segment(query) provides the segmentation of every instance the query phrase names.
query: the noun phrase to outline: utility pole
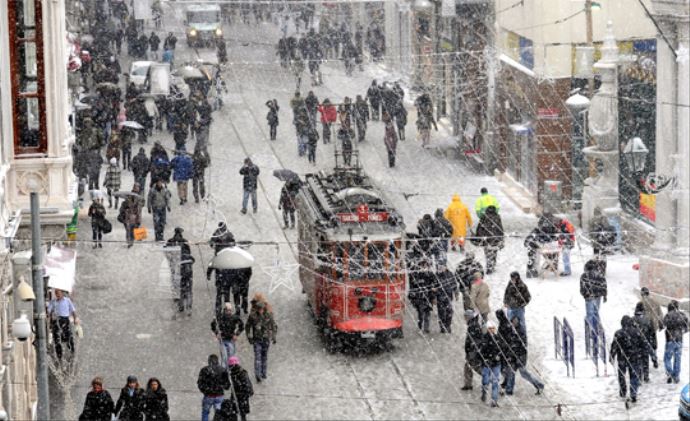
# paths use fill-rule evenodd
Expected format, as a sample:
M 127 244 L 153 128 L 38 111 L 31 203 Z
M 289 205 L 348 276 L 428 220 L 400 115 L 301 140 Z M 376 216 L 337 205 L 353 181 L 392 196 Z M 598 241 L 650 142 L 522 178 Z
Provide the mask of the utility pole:
M 33 290 L 35 291 L 34 310 L 34 323 L 36 331 L 37 365 L 37 391 L 38 395 L 37 412 L 37 419 L 42 420 L 51 420 L 50 413 L 49 384 L 48 381 L 47 340 L 45 294 L 43 272 L 40 219 L 40 206 L 38 193 L 30 192 L 31 219 L 32 257 L 32 270 Z
M 431 61 L 434 65 L 434 71 L 436 102 L 436 122 L 442 117 L 444 94 L 443 93 L 445 89 L 444 83 L 443 60 L 441 56 L 441 41 L 440 37 L 441 15 L 441 0 L 435 0 L 434 3 L 434 60 Z
M 485 128 L 484 141 L 482 147 L 484 152 L 485 166 L 491 176 L 497 166 L 495 136 L 496 76 L 497 69 L 496 44 L 495 24 L 496 20 L 495 9 L 495 2 L 489 1 L 487 4 L 487 14 L 485 19 L 486 31 L 486 44 L 484 48 L 484 54 L 487 66 L 487 100 L 485 118 Z
M 592 52 L 594 47 L 593 40 L 593 31 L 592 8 L 592 0 L 585 0 L 586 31 L 586 42 L 588 47 L 592 48 Z M 588 95 L 591 99 L 594 93 L 594 77 L 593 73 L 590 68 L 588 82 Z

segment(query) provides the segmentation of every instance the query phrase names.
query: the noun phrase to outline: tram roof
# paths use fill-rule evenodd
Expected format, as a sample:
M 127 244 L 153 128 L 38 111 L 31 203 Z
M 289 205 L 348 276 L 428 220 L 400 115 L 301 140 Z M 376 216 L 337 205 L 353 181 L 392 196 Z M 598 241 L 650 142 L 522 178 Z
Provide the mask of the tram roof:
M 330 239 L 344 241 L 351 239 L 355 241 L 365 238 L 372 241 L 398 238 L 404 231 L 405 226 L 402 218 L 384 194 L 362 170 L 347 170 L 339 169 L 330 173 L 319 172 L 314 174 L 307 174 L 299 196 L 304 215 L 310 218 L 316 229 L 327 234 Z

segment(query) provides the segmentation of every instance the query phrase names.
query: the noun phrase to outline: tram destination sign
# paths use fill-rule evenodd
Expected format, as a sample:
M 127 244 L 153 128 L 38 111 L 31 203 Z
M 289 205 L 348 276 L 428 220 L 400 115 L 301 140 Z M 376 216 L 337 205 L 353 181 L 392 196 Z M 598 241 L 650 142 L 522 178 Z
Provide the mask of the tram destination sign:
M 375 222 L 383 222 L 387 221 L 389 216 L 388 212 L 369 212 L 367 205 L 359 205 L 356 212 L 338 213 L 336 215 L 338 219 L 341 223 L 352 223 Z

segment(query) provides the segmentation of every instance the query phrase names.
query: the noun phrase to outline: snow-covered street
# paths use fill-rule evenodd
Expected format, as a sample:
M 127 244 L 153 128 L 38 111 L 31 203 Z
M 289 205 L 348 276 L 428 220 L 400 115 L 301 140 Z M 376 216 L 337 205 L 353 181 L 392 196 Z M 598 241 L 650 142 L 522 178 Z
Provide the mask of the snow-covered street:
M 579 278 L 593 250 L 579 235 L 572 253 L 573 274 L 567 277 L 549 276 L 525 280 L 533 298 L 526 310 L 530 370 L 545 382 L 544 394 L 535 397 L 533 386 L 518 379 L 514 396 L 501 396 L 498 409 L 480 401 L 481 379 L 475 374 L 473 391 L 462 391 L 465 329 L 462 301 L 454 301 L 453 334 L 440 334 L 435 313 L 429 335 L 417 330 L 413 306 L 405 306 L 404 334 L 391 351 L 361 355 L 353 353 L 328 353 L 310 314 L 295 270 L 282 285 L 271 275 L 277 267 L 296 264 L 297 230 L 284 230 L 278 201 L 283 183 L 272 175 L 274 170 L 286 168 L 303 175 L 333 167 L 333 144 L 318 143 L 315 165 L 299 156 L 289 103 L 295 92 L 295 77 L 280 66 L 275 52 L 281 29 L 275 24 L 266 22 L 258 25 L 227 25 L 229 64 L 224 74 L 229 93 L 223 95 L 224 106 L 213 114 L 209 151 L 212 163 L 207 173 L 207 201 L 180 205 L 174 185 L 170 185 L 172 207 L 164 237 L 171 238 L 174 227 L 182 227 L 195 256 L 192 319 L 175 320 L 166 260 L 161 245 L 153 242 L 153 217 L 145 212 L 142 223 L 149 229 L 149 239 L 126 248 L 123 225 L 115 222 L 116 209 L 106 209 L 114 227 L 101 249 L 91 249 L 88 200 L 80 215 L 76 291 L 73 298 L 86 335 L 77 344 L 78 373 L 65 401 L 52 401 L 53 415 L 76 420 L 93 376 L 103 376 L 106 388 L 115 396 L 130 374 L 138 376 L 140 383 L 157 376 L 169 394 L 171 420 L 199 419 L 202 396 L 196 386 L 197 375 L 211 353 L 219 353 L 219 344 L 210 330 L 215 298 L 214 283 L 205 279 L 206 267 L 214 252 L 207 242 L 220 221 L 225 221 L 237 240 L 264 242 L 248 249 L 256 258 L 249 290 L 266 294 L 273 307 L 278 327 L 277 344 L 269 350 L 268 380 L 254 385 L 250 419 L 676 419 L 680 391 L 690 376 L 688 342 L 684 342 L 681 384 L 667 384 L 663 368 L 664 332 L 658 332 L 660 368 L 650 370 L 650 383 L 642 383 L 638 400 L 628 411 L 619 397 L 614 365 L 608 364 L 606 376 L 596 377 L 593 362 L 585 358 L 584 329 L 585 303 L 579 292 Z M 465 161 L 440 149 L 453 137 L 442 127 L 432 133 L 431 147 L 423 149 L 415 134 L 415 92 L 405 91 L 405 103 L 409 111 L 405 141 L 399 142 L 396 167 L 388 168 L 382 121 L 370 122 L 365 141 L 357 144 L 363 168 L 390 197 L 412 233 L 422 215 L 449 206 L 452 195 L 458 193 L 471 212 L 483 186 L 498 199 L 506 237 L 505 247 L 498 254 L 497 271 L 485 278 L 491 289 L 491 310 L 503 308 L 503 294 L 511 272 L 517 270 L 524 276 L 528 253 L 522 242 L 538 222 L 536 216 L 524 213 L 503 194 L 498 180 L 473 170 Z M 600 309 L 609 347 L 623 315 L 631 315 L 639 298 L 637 256 L 616 254 L 608 258 L 608 299 Z M 339 103 L 346 96 L 364 95 L 372 80 L 393 82 L 392 70 L 374 62 L 346 77 L 342 62 L 332 60 L 322 66 L 324 85 L 311 88 L 307 71 L 300 87 L 303 97 L 311 89 L 319 99 Z M 564 362 L 554 359 L 553 316 L 570 321 L 575 337 L 575 377 L 567 377 Z M 247 156 L 259 167 L 258 213 L 241 214 L 242 178 L 238 171 Z M 199 59 L 215 60 L 215 49 L 192 49 L 186 46 L 183 33 L 178 35 L 175 65 Z M 276 98 L 280 107 L 277 141 L 269 140 L 265 101 Z M 160 36 L 170 28 L 178 28 L 183 18 L 180 5 L 168 5 Z M 237 342 L 241 365 L 252 373 L 254 354 L 244 335 Z M 144 147 L 148 151 L 155 140 L 174 151 L 172 134 L 158 130 Z M 132 188 L 132 172 L 122 171 L 123 191 Z M 464 257 L 458 252 L 448 253 L 451 269 Z M 484 264 L 482 249 L 468 245 Z M 133 154 L 140 145 L 134 141 Z

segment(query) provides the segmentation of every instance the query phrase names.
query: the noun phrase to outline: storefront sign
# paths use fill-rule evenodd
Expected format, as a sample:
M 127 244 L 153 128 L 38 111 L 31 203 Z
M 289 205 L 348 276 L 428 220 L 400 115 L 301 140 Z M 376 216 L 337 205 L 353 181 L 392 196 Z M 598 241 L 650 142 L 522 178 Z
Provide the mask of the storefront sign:
M 557 108 L 538 108 L 538 110 L 537 114 L 539 119 L 555 119 L 559 118 L 559 109 Z

